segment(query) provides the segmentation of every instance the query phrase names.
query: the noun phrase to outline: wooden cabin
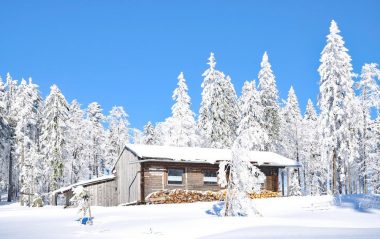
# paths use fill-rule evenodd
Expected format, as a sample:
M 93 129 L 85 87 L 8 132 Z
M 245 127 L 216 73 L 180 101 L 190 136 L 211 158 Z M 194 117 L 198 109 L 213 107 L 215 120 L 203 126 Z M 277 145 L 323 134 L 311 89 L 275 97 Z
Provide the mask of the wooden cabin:
M 151 193 L 162 190 L 171 189 L 200 190 L 198 191 L 218 191 L 222 189 L 217 182 L 217 172 L 219 168 L 219 162 L 232 159 L 232 152 L 228 149 L 222 149 L 187 147 L 159 146 L 150 145 L 127 144 L 115 164 L 112 171 L 112 175 L 75 184 L 56 191 L 54 195 L 53 205 L 56 205 L 56 199 L 58 194 L 62 193 L 67 197 L 66 204 L 69 205 L 69 199 L 72 195 L 71 188 L 81 185 L 90 191 L 90 196 L 92 194 L 91 205 L 108 206 L 115 206 L 121 204 L 127 204 L 144 203 L 147 196 Z M 279 192 L 279 170 L 288 167 L 298 167 L 299 165 L 294 161 L 275 153 L 259 151 L 250 151 L 248 155 L 251 163 L 257 166 L 266 176 L 266 180 L 262 188 L 270 191 Z
M 217 182 L 217 171 L 219 168 L 219 162 L 232 159 L 232 151 L 228 149 L 220 149 L 189 147 L 157 146 L 149 145 L 130 144 L 126 145 L 114 167 L 113 172 L 116 175 L 118 200 L 119 204 L 138 203 L 144 202 L 146 197 L 152 192 L 169 189 L 180 189 L 205 191 L 207 190 L 218 191 L 222 189 Z M 250 161 L 259 168 L 267 177 L 262 189 L 279 192 L 279 169 L 287 167 L 298 167 L 298 164 L 294 161 L 275 153 L 259 151 L 251 151 L 249 154 Z

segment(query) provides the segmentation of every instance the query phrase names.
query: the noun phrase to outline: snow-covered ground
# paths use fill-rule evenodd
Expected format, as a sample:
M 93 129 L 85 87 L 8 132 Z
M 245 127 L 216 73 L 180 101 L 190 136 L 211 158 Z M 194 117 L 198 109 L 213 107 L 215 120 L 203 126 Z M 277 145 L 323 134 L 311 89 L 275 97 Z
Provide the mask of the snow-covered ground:
M 211 203 L 178 204 L 164 205 L 148 205 L 106 208 L 102 207 L 92 207 L 92 211 L 95 218 L 93 226 L 83 226 L 74 220 L 78 218 L 77 209 L 47 206 L 43 208 L 31 208 L 21 207 L 16 204 L 0 204 L 0 238 L 10 238 L 14 239 L 23 238 L 93 238 L 196 238 L 336 238 L 341 237 L 345 238 L 376 239 L 380 238 L 380 196 L 362 196 L 346 196 L 339 200 L 333 200 L 330 196 L 312 197 L 298 197 L 263 199 L 254 200 L 254 203 L 263 216 L 259 217 L 221 217 L 217 216 L 222 204 L 217 202 Z

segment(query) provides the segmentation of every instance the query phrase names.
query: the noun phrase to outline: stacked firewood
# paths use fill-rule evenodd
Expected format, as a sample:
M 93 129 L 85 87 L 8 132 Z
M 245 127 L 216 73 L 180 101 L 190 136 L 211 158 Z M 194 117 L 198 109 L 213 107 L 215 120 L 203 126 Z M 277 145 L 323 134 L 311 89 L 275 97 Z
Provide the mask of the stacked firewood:
M 274 192 L 266 190 L 265 190 L 258 193 L 251 193 L 250 196 L 251 199 L 263 198 L 267 198 L 278 197 L 280 194 L 278 192 Z
M 217 201 L 221 199 L 223 194 L 221 192 L 203 191 L 186 190 L 180 189 L 176 189 L 172 190 L 166 190 L 150 193 L 146 198 L 146 202 L 154 204 L 180 203 L 202 202 L 211 201 Z
M 159 204 L 182 203 L 203 202 L 214 201 L 221 201 L 225 199 L 226 190 L 218 191 L 219 192 L 207 191 L 184 190 L 182 189 L 176 189 L 172 190 L 165 190 L 151 193 L 146 197 L 145 202 L 152 204 Z M 259 198 L 278 197 L 278 193 L 273 192 L 269 191 L 264 191 L 257 194 L 256 193 L 250 194 L 250 198 L 254 199 Z

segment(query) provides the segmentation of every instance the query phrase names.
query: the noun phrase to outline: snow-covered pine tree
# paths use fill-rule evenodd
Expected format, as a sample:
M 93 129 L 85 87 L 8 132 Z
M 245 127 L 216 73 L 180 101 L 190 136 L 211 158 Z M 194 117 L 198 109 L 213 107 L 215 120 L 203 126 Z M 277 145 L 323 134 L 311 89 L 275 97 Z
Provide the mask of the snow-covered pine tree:
M 11 132 L 8 123 L 5 118 L 6 118 L 6 86 L 3 81 L 1 77 L 0 78 L 0 194 L 2 194 L 6 190 L 8 182 L 8 176 L 9 172 L 8 168 L 9 160 L 9 152 L 10 144 L 9 139 L 11 136 Z
M 284 154 L 289 158 L 294 160 L 303 165 L 302 170 L 302 178 L 301 175 L 301 170 L 297 170 L 298 175 L 297 176 L 301 187 L 301 177 L 304 183 L 303 186 L 306 187 L 306 183 L 304 177 L 306 174 L 305 170 L 307 170 L 307 162 L 300 162 L 301 159 L 300 154 L 300 149 L 301 131 L 302 133 L 301 115 L 298 100 L 294 90 L 292 86 L 291 86 L 289 91 L 287 100 L 284 107 L 281 111 L 282 124 L 280 129 L 281 135 L 281 141 Z
M 377 115 L 377 118 L 371 123 L 370 127 L 370 131 L 373 136 L 370 137 L 374 140 L 374 141 L 375 150 L 373 150 L 374 157 L 370 157 L 373 159 L 369 162 L 368 168 L 371 168 L 372 170 L 371 174 L 370 181 L 372 188 L 372 192 L 376 194 L 380 194 L 380 115 Z
M 353 89 L 353 75 L 351 61 L 348 51 L 344 44 L 343 38 L 339 34 L 340 31 L 334 19 L 330 26 L 330 32 L 327 36 L 327 43 L 322 52 L 320 60 L 321 64 L 318 69 L 320 76 L 320 91 L 318 104 L 320 109 L 320 129 L 321 139 L 321 153 L 322 161 L 328 161 L 330 164 L 332 191 L 334 194 L 343 192 L 345 185 L 345 169 L 349 160 L 353 154 L 352 149 L 353 143 L 349 141 L 353 138 L 353 132 L 352 127 L 354 123 L 351 112 L 352 108 L 352 103 L 355 97 Z
M 26 202 L 31 203 L 32 197 L 30 196 L 37 192 L 37 182 L 43 174 L 40 170 L 39 164 L 42 155 L 39 151 L 39 121 L 42 105 L 42 100 L 39 94 L 37 85 L 33 84 L 31 78 L 28 85 L 24 79 L 23 79 L 18 87 L 16 94 L 16 100 L 14 104 L 16 111 L 17 124 L 15 129 L 17 161 L 18 162 L 16 170 L 19 171 L 20 193 L 22 198 L 20 200 L 23 205 Z
M 52 191 L 64 185 L 64 165 L 67 159 L 67 148 L 66 144 L 67 134 L 67 123 L 69 107 L 65 98 L 59 89 L 56 85 L 52 85 L 50 93 L 45 100 L 43 113 L 42 136 L 41 145 L 44 158 L 46 174 L 45 172 L 47 188 L 43 189 L 46 192 Z
M 13 107 L 14 103 L 16 100 L 17 85 L 17 81 L 13 79 L 9 72 L 8 74 L 7 72 L 6 81 L 6 85 L 5 83 L 6 88 L 5 101 L 6 114 L 8 115 L 8 118 L 13 117 L 14 117 L 16 113 Z
M 217 79 L 223 78 L 225 77 L 223 73 L 215 69 L 216 64 L 216 60 L 213 53 L 211 52 L 208 63 L 209 67 L 202 75 L 204 79 L 201 85 L 203 90 L 201 94 L 202 98 L 200 108 L 199 107 L 198 126 L 199 132 L 201 139 L 201 146 L 205 147 L 209 147 L 211 145 L 211 141 L 210 137 L 213 125 L 212 124 L 212 113 L 210 112 L 211 108 L 212 101 L 212 97 L 215 86 L 214 86 Z
M 157 145 L 158 143 L 158 136 L 157 136 L 155 128 L 151 122 L 150 121 L 144 126 L 143 137 L 143 144 L 150 145 Z
M 358 168 L 360 188 L 359 193 L 368 193 L 368 182 L 370 181 L 369 177 L 371 173 L 371 169 L 377 167 L 372 163 L 377 161 L 375 157 L 379 157 L 376 153 L 378 145 L 378 139 L 375 133 L 377 131 L 370 126 L 374 123 L 371 119 L 371 111 L 375 110 L 378 112 L 380 101 L 380 91 L 378 81 L 380 78 L 380 71 L 377 64 L 373 63 L 363 65 L 360 80 L 357 84 L 357 88 L 360 90 L 359 103 L 360 116 L 359 143 L 359 149 Z
M 210 134 L 211 143 L 210 147 L 215 148 L 230 148 L 236 138 L 236 134 L 238 126 L 240 119 L 240 112 L 237 101 L 237 96 L 233 85 L 229 76 L 225 77 L 216 81 L 215 87 L 212 98 L 213 100 L 211 104 L 212 125 L 211 136 Z
M 6 105 L 5 101 L 6 93 L 6 87 L 0 75 L 0 116 L 4 117 L 6 112 Z
M 220 214 L 223 216 L 243 216 L 252 214 L 261 215 L 253 206 L 249 197 L 249 193 L 256 192 L 256 193 L 260 191 L 261 187 L 265 180 L 265 175 L 255 166 L 250 162 L 251 158 L 250 158 L 247 150 L 244 145 L 240 145 L 241 140 L 236 140 L 232 148 L 232 161 L 224 161 L 219 164 L 218 179 L 219 184 L 223 187 L 226 187 L 226 195 L 224 207 Z
M 5 120 L 7 124 L 9 131 L 7 141 L 9 145 L 8 150 L 6 151 L 8 162 L 7 161 L 8 173 L 7 177 L 8 181 L 8 196 L 7 201 L 10 202 L 16 198 L 18 186 L 18 176 L 14 169 L 17 165 L 16 164 L 17 160 L 16 155 L 16 147 L 15 128 L 17 124 L 17 119 L 16 115 L 17 111 L 14 106 L 14 102 L 16 101 L 17 81 L 12 79 L 11 75 L 7 72 L 5 88 L 6 86 L 6 93 L 4 98 L 5 104 Z
M 216 148 L 230 148 L 235 140 L 240 114 L 238 107 L 236 93 L 229 77 L 225 77 L 223 73 L 215 69 L 216 64 L 214 55 L 212 52 L 208 63 L 211 67 L 205 71 L 202 76 L 204 76 L 204 80 L 202 84 L 203 91 L 202 92 L 202 99 L 198 121 L 198 127 L 202 142 L 203 140 L 202 146 Z
M 5 122 L 5 118 L 6 108 L 5 103 L 6 87 L 0 75 L 0 194 L 2 194 L 6 188 L 7 182 L 7 163 L 8 159 L 7 154 L 7 149 L 9 144 L 7 138 L 9 137 L 9 133 L 7 129 L 8 127 L 6 120 Z
M 132 129 L 133 139 L 132 137 L 133 144 L 143 144 L 143 132 L 141 130 L 134 128 Z
M 86 123 L 87 127 L 87 134 L 89 141 L 87 145 L 90 147 L 86 148 L 85 154 L 88 156 L 89 167 L 92 172 L 89 178 L 98 177 L 104 175 L 105 171 L 105 158 L 106 160 L 105 151 L 105 131 L 102 123 L 105 119 L 104 115 L 103 115 L 101 106 L 97 102 L 93 102 L 88 105 L 87 112 Z
M 261 101 L 259 93 L 256 89 L 255 81 L 250 82 L 245 82 L 242 90 L 242 94 L 239 100 L 239 106 L 241 113 L 241 118 L 237 132 L 239 136 L 237 139 L 239 144 L 244 146 L 247 150 L 265 150 L 265 146 L 267 145 L 269 139 L 267 134 L 263 127 L 263 121 L 264 123 L 263 114 L 263 108 L 261 105 Z
M 261 103 L 264 109 L 264 126 L 269 138 L 269 142 L 266 146 L 266 150 L 276 151 L 278 142 L 280 126 L 280 115 L 278 101 L 278 92 L 276 84 L 275 77 L 271 68 L 271 64 L 269 62 L 267 53 L 265 52 L 263 56 L 261 64 L 261 68 L 258 74 L 259 84 L 258 86 L 260 94 L 261 99 Z
M 300 196 L 302 195 L 301 190 L 301 188 L 299 184 L 298 174 L 297 170 L 292 170 L 292 172 L 290 174 L 290 183 L 288 188 L 289 188 L 288 192 L 288 196 Z
M 88 158 L 84 151 L 89 148 L 90 148 L 88 139 L 86 139 L 87 132 L 86 131 L 86 123 L 84 119 L 84 112 L 81 107 L 77 100 L 74 99 L 71 103 L 69 107 L 69 112 L 67 124 L 68 125 L 67 142 L 68 157 L 68 161 L 66 165 L 67 172 L 66 176 L 67 180 L 71 184 L 75 183 L 83 179 L 88 179 L 90 173 L 89 168 L 90 163 L 88 162 Z
M 312 102 L 309 98 L 307 105 L 305 113 L 302 121 L 301 144 L 301 151 L 300 156 L 303 163 L 303 169 L 306 186 L 306 194 L 319 195 L 327 191 L 326 185 L 327 179 L 327 173 L 328 163 L 327 165 L 322 162 L 320 158 L 320 154 L 318 132 L 318 117 Z
M 154 130 L 156 138 L 156 143 L 154 144 L 163 146 L 166 145 L 170 145 L 171 140 L 173 131 L 172 128 L 175 123 L 171 116 L 164 120 L 166 121 L 156 123 Z
M 190 96 L 188 94 L 188 89 L 185 78 L 183 73 L 181 72 L 178 77 L 178 82 L 177 87 L 174 91 L 172 97 L 175 102 L 171 109 L 172 111 L 172 116 L 166 120 L 166 123 L 169 131 L 169 137 L 167 137 L 168 142 L 164 143 L 168 145 L 179 146 L 194 146 L 198 145 L 198 138 L 196 132 L 196 123 L 194 117 L 195 115 L 190 108 L 191 102 Z
M 114 106 L 107 117 L 108 127 L 107 133 L 106 158 L 106 170 L 110 171 L 113 164 L 117 158 L 120 154 L 125 144 L 129 143 L 129 126 L 128 115 L 124 110 L 122 106 Z
M 9 138 L 11 135 L 11 130 L 9 126 L 3 117 L 0 114 L 0 168 L 0 193 L 5 193 L 8 186 L 8 178 L 9 172 L 8 168 L 9 160 L 9 153 L 10 145 Z

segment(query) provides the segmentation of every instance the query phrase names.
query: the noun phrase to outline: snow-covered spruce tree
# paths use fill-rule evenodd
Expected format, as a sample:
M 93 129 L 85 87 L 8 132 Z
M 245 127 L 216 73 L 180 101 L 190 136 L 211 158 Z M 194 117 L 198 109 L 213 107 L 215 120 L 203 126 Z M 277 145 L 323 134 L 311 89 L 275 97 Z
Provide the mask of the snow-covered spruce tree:
M 301 190 L 301 188 L 299 184 L 298 174 L 297 170 L 292 170 L 292 172 L 290 174 L 290 179 L 289 190 L 288 195 L 291 196 L 300 196 L 302 195 Z
M 313 195 L 319 195 L 327 191 L 326 185 L 327 179 L 327 173 L 328 163 L 326 166 L 326 163 L 321 161 L 320 156 L 319 142 L 318 133 L 318 117 L 312 102 L 309 98 L 307 105 L 305 113 L 302 122 L 301 141 L 300 143 L 301 147 L 300 156 L 303 163 L 303 170 L 305 173 L 304 177 L 306 185 L 306 193 Z
M 17 111 L 16 115 L 17 123 L 15 130 L 16 141 L 17 165 L 19 170 L 20 193 L 22 198 L 20 200 L 23 205 L 25 201 L 31 204 L 32 196 L 39 189 L 36 184 L 38 180 L 42 177 L 43 173 L 39 164 L 42 157 L 41 153 L 39 151 L 39 127 L 40 129 L 39 121 L 42 105 L 42 99 L 39 94 L 37 85 L 33 84 L 31 78 L 28 85 L 25 80 L 22 80 L 16 92 L 16 99 L 14 106 Z
M 301 177 L 304 183 L 303 186 L 306 187 L 306 183 L 304 179 L 306 174 L 305 170 L 307 170 L 307 162 L 300 162 L 300 145 L 302 128 L 301 119 L 301 115 L 298 100 L 294 90 L 292 86 L 291 86 L 289 91 L 287 100 L 284 107 L 281 111 L 281 115 L 282 123 L 280 128 L 281 136 L 281 142 L 284 154 L 289 158 L 294 160 L 298 163 L 302 163 L 302 178 L 300 170 L 297 170 L 297 178 L 301 187 Z
M 278 142 L 280 126 L 280 115 L 278 101 L 278 92 L 276 84 L 275 77 L 271 68 L 271 64 L 269 62 L 267 53 L 265 52 L 263 56 L 261 64 L 261 68 L 258 74 L 259 83 L 258 87 L 260 92 L 261 104 L 264 110 L 264 122 L 263 124 L 269 138 L 269 141 L 265 149 L 272 151 L 276 151 Z
M 67 132 L 67 122 L 69 109 L 67 101 L 57 86 L 53 84 L 50 93 L 45 100 L 43 113 L 42 136 L 41 147 L 42 145 L 42 152 L 44 156 L 45 168 L 46 172 L 44 173 L 47 186 L 44 191 L 47 192 L 55 190 L 64 185 L 64 166 L 68 155 L 66 146 Z
M 154 144 L 163 146 L 166 145 L 170 145 L 171 140 L 173 131 L 171 129 L 175 122 L 173 121 L 172 117 L 168 117 L 165 121 L 156 123 L 156 125 L 154 129 L 154 134 L 156 138 L 156 143 Z
M 0 193 L 5 193 L 8 185 L 8 178 L 9 172 L 8 168 L 9 160 L 9 151 L 10 145 L 9 140 L 8 140 L 11 135 L 11 130 L 8 124 L 5 120 L 3 116 L 0 113 Z
M 133 144 L 143 144 L 143 132 L 141 130 L 134 128 L 132 130 L 133 137 L 132 138 Z
M 253 192 L 259 192 L 262 184 L 264 183 L 265 175 L 255 166 L 250 161 L 249 152 L 246 148 L 247 145 L 240 144 L 248 141 L 243 140 L 236 140 L 232 148 L 232 161 L 224 161 L 219 164 L 218 179 L 219 184 L 223 187 L 226 187 L 226 195 L 224 207 L 220 214 L 223 216 L 243 216 L 251 214 L 261 215 L 253 206 L 249 194 Z
M 188 88 L 185 81 L 184 74 L 181 72 L 178 77 L 178 82 L 177 87 L 174 91 L 172 97 L 175 102 L 171 109 L 172 111 L 172 116 L 167 119 L 166 122 L 169 132 L 169 137 L 166 137 L 168 142 L 163 143 L 167 145 L 180 146 L 194 146 L 198 145 L 198 138 L 196 132 L 197 129 L 196 124 L 194 117 L 195 115 L 190 108 L 191 102 L 190 96 L 188 94 Z
M 373 192 L 373 193 L 378 194 L 380 194 L 380 115 L 378 115 L 376 119 L 373 122 L 370 127 L 370 132 L 373 134 L 372 139 L 376 142 L 373 144 L 377 147 L 376 148 L 373 152 L 374 156 L 375 155 L 369 163 L 368 168 L 371 168 L 371 176 L 370 180 Z
M 263 107 L 261 106 L 261 102 L 259 93 L 256 89 L 255 84 L 255 80 L 251 82 L 245 82 L 242 91 L 242 95 L 239 100 L 239 106 L 241 113 L 241 118 L 237 132 L 241 136 L 236 139 L 239 140 L 244 140 L 244 142 L 237 142 L 241 145 L 246 144 L 245 147 L 248 150 L 265 150 L 265 147 L 268 142 L 268 136 L 266 132 L 263 127 L 263 121 L 264 123 L 263 114 Z
M 67 182 L 71 182 L 69 183 L 72 184 L 84 179 L 88 179 L 90 173 L 89 170 L 89 164 L 87 156 L 86 158 L 85 150 L 90 147 L 89 145 L 89 141 L 86 137 L 87 133 L 86 128 L 86 123 L 84 119 L 84 112 L 81 107 L 77 100 L 74 99 L 71 103 L 69 107 L 69 112 L 67 124 L 68 126 L 67 140 L 68 160 L 66 164 L 66 174 Z
M 353 89 L 353 75 L 351 61 L 348 51 L 344 44 L 343 38 L 339 34 L 339 30 L 335 21 L 331 21 L 330 32 L 327 37 L 327 43 L 322 52 L 320 60 L 321 64 L 318 69 L 320 76 L 320 91 L 318 104 L 320 109 L 319 123 L 321 136 L 320 140 L 322 161 L 326 161 L 330 163 L 330 171 L 332 174 L 330 178 L 332 186 L 332 191 L 334 194 L 343 192 L 345 185 L 345 169 L 352 155 L 354 155 L 352 151 L 352 142 L 349 141 L 353 138 L 353 132 L 352 128 L 355 123 L 351 112 L 352 108 L 352 103 L 355 97 Z
M 8 144 L 9 144 L 7 139 L 9 135 L 8 136 L 9 133 L 7 129 L 8 127 L 7 123 L 5 120 L 5 109 L 6 111 L 5 102 L 6 87 L 0 75 L 0 194 L 2 194 L 6 188 L 7 182 L 7 163 L 8 159 L 6 149 L 8 148 Z
M 0 78 L 0 194 L 2 194 L 6 190 L 8 182 L 8 177 L 9 169 L 8 171 L 9 155 L 10 142 L 9 138 L 11 137 L 11 133 L 10 128 L 7 121 L 6 120 L 6 86 L 3 81 L 1 77 Z
M 201 104 L 199 109 L 198 124 L 199 133 L 201 138 L 201 146 L 206 147 L 210 147 L 211 143 L 211 133 L 213 125 L 212 124 L 212 112 L 211 114 L 212 97 L 215 86 L 214 87 L 216 80 L 225 77 L 223 73 L 215 69 L 216 64 L 216 60 L 213 53 L 211 53 L 209 59 L 208 63 L 209 67 L 202 75 L 204 79 L 201 85 L 203 90 L 201 94 L 202 98 Z
M 93 102 L 88 105 L 87 112 L 86 123 L 87 127 L 87 136 L 89 140 L 85 153 L 88 157 L 89 167 L 93 173 L 90 176 L 90 178 L 96 178 L 105 174 L 105 131 L 102 123 L 105 119 L 101 107 L 97 102 Z
M 7 164 L 8 170 L 7 174 L 8 184 L 7 186 L 8 190 L 8 196 L 7 201 L 9 202 L 16 198 L 18 187 L 18 173 L 15 169 L 17 168 L 16 147 L 15 128 L 17 124 L 17 119 L 16 115 L 17 111 L 14 103 L 16 101 L 17 81 L 12 79 L 11 75 L 7 72 L 5 87 L 6 88 L 4 100 L 5 104 L 5 120 L 9 129 L 8 134 L 7 143 L 8 141 L 8 148 L 6 152 L 8 161 Z
M 201 140 L 203 141 L 202 146 L 216 148 L 227 148 L 231 147 L 233 142 L 236 137 L 236 131 L 238 126 L 239 116 L 239 112 L 236 93 L 229 77 L 225 77 L 223 73 L 215 69 L 216 61 L 212 52 L 209 61 L 210 68 L 205 71 L 202 76 L 204 76 L 204 80 L 202 84 L 203 91 L 202 92 L 202 100 L 199 113 L 198 124 L 198 128 L 200 132 Z
M 157 145 L 158 143 L 158 139 L 155 128 L 151 122 L 150 121 L 144 126 L 143 137 L 143 144 L 150 145 Z
M 125 144 L 129 143 L 129 126 L 128 115 L 124 110 L 122 106 L 114 106 L 107 117 L 108 127 L 107 133 L 106 158 L 106 168 L 109 172 L 113 164 L 117 158 L 120 154 Z
M 359 149 L 358 168 L 360 187 L 359 193 L 368 193 L 368 184 L 371 168 L 377 168 L 373 163 L 379 155 L 376 155 L 378 140 L 375 133 L 375 129 L 371 129 L 371 125 L 373 125 L 373 121 L 371 119 L 371 110 L 378 110 L 380 105 L 380 91 L 378 81 L 380 78 L 380 71 L 377 64 L 373 63 L 369 64 L 365 64 L 362 68 L 362 71 L 360 76 L 360 80 L 357 84 L 357 87 L 360 91 L 359 102 L 360 114 L 359 145 Z
M 211 105 L 212 120 L 211 141 L 211 148 L 230 148 L 236 138 L 236 134 L 240 118 L 240 111 L 237 102 L 237 96 L 233 85 L 229 76 L 225 77 L 227 78 L 216 80 L 216 86 L 213 93 L 213 98 L 214 100 Z
M 0 116 L 4 117 L 6 113 L 6 105 L 5 101 L 6 93 L 6 87 L 0 75 Z

